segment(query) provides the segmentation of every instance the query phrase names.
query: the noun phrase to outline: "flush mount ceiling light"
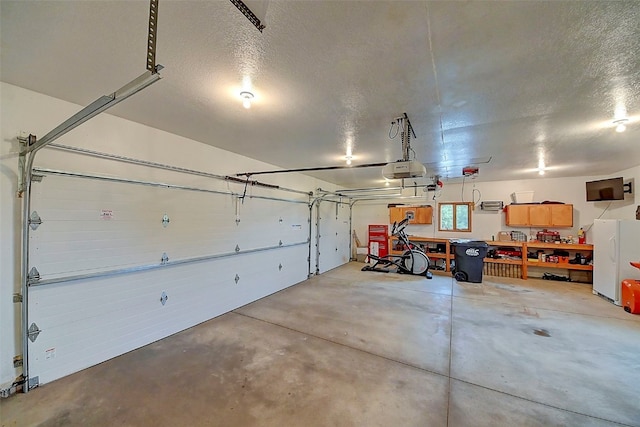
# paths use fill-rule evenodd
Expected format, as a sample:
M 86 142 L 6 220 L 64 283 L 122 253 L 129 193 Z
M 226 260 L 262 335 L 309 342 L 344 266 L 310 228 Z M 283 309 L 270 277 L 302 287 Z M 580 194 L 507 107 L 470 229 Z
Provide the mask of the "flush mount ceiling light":
M 626 129 L 626 122 L 627 124 L 629 120 L 627 119 L 620 119 L 613 122 L 616 126 L 615 131 L 619 133 L 624 132 Z
M 253 93 L 252 93 L 248 91 L 242 91 L 241 93 L 240 91 L 240 96 L 242 99 L 242 101 L 244 108 L 249 109 L 251 106 L 251 102 L 254 97 Z

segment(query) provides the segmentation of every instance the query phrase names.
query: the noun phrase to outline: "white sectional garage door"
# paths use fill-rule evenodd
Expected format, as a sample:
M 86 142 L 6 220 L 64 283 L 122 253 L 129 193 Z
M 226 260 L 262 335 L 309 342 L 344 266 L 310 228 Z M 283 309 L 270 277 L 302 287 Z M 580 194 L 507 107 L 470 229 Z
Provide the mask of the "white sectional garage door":
M 349 262 L 350 254 L 350 208 L 347 202 L 342 203 L 330 201 L 323 201 L 319 204 L 320 214 L 320 227 L 319 249 L 320 255 L 318 265 L 319 274 L 327 271 Z
M 208 192 L 52 175 L 33 185 L 32 211 L 37 213 L 42 222 L 30 235 L 29 268 L 35 267 L 41 278 L 30 280 L 28 322 L 34 331 L 29 342 L 29 376 L 42 384 L 90 366 L 172 334 L 304 280 L 308 273 L 309 209 L 306 196 L 292 196 L 298 202 L 248 197 L 241 204 L 234 196 Z

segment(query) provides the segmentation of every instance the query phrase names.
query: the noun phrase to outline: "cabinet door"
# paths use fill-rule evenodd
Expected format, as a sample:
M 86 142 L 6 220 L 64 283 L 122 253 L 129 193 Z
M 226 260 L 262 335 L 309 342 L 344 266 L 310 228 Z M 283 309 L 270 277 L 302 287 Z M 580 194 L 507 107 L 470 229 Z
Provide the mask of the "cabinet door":
M 549 205 L 551 213 L 551 225 L 555 227 L 573 227 L 573 205 L 569 204 L 563 204 L 561 205 Z
M 430 206 L 423 206 L 416 209 L 416 214 L 414 223 L 419 224 L 432 224 L 433 208 Z
M 529 217 L 531 226 L 538 226 L 542 227 L 551 226 L 551 212 L 550 205 L 530 205 L 529 210 Z
M 403 208 L 397 207 L 391 207 L 390 209 L 389 207 L 390 224 L 393 224 L 394 222 L 398 223 L 404 219 L 405 218 L 405 214 L 403 210 Z
M 508 205 L 506 208 L 506 225 L 511 226 L 529 226 L 529 205 Z

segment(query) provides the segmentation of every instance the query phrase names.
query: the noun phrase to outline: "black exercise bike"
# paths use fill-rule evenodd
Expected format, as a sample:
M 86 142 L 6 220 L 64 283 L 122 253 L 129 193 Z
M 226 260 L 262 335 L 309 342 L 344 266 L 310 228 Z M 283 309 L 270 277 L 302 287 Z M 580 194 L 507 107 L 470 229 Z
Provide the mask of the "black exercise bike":
M 395 272 L 402 274 L 424 275 L 428 279 L 432 279 L 432 274 L 429 270 L 429 259 L 425 252 L 420 249 L 416 246 L 411 244 L 405 231 L 407 225 L 409 220 L 406 218 L 398 223 L 394 222 L 392 229 L 392 235 L 397 237 L 402 247 L 407 249 L 400 255 L 388 255 L 381 257 L 369 254 L 369 259 L 376 262 L 372 265 L 366 265 L 360 271 L 370 271 L 383 272 L 387 273 L 391 271 L 388 267 L 395 268 Z

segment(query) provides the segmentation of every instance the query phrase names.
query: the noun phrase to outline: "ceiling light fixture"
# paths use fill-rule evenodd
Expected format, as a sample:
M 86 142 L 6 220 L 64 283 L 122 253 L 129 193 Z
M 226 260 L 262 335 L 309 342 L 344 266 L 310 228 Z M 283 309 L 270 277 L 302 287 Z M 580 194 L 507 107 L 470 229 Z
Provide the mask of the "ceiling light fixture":
M 254 97 L 253 93 L 246 91 L 239 92 L 242 99 L 243 107 L 248 110 L 251 106 L 251 101 Z
M 621 133 L 625 131 L 626 129 L 626 124 L 628 121 L 628 119 L 621 119 L 613 122 L 616 126 L 615 131 L 619 133 Z

